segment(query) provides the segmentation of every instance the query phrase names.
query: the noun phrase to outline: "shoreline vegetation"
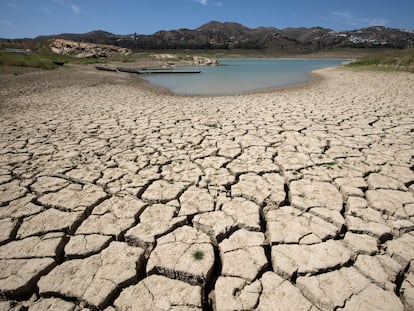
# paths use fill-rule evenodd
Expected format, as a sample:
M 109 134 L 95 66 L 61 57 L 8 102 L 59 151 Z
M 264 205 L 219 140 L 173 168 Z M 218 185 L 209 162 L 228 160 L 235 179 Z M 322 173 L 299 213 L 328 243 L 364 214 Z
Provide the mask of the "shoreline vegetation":
M 345 65 L 345 67 L 350 68 L 362 70 L 368 70 L 391 71 L 401 71 L 414 73 L 414 48 L 410 49 L 398 50 L 384 52 L 376 54 L 369 55 L 356 59 L 356 60 Z
M 101 58 L 78 58 L 73 56 L 56 54 L 52 52 L 47 45 L 37 47 L 27 54 L 21 54 L 0 50 L 0 66 L 24 67 L 46 69 L 55 69 L 64 64 L 98 64 L 121 63 L 134 63 L 138 65 L 141 63 L 147 66 L 154 64 L 156 67 L 163 63 L 174 62 L 177 66 L 184 65 L 189 65 L 189 63 L 194 57 L 199 56 L 217 59 L 232 58 L 340 58 L 354 59 L 355 60 L 343 66 L 349 68 L 363 70 L 397 71 L 414 72 L 414 48 L 398 50 L 396 49 L 389 50 L 379 49 L 348 49 L 325 51 L 301 54 L 284 52 L 275 50 L 245 50 L 241 49 L 227 50 L 156 50 L 152 51 L 136 52 L 130 55 L 116 55 L 111 57 Z M 166 59 L 158 58 L 157 55 L 164 55 L 170 55 L 170 58 Z M 0 67 L 0 74 L 4 71 Z

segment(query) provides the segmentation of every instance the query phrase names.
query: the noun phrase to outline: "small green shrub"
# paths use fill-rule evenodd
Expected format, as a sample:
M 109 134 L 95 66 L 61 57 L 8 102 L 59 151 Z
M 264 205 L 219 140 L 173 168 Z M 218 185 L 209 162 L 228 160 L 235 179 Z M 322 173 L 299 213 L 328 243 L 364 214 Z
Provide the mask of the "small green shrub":
M 198 261 L 203 259 L 204 257 L 204 252 L 200 250 L 195 250 L 197 251 L 194 251 L 192 255 L 195 260 L 199 260 Z
M 410 48 L 412 49 L 407 49 L 390 51 L 372 54 L 358 59 L 355 61 L 345 65 L 345 67 L 359 69 L 364 69 L 386 71 L 405 71 L 414 73 L 414 48 Z

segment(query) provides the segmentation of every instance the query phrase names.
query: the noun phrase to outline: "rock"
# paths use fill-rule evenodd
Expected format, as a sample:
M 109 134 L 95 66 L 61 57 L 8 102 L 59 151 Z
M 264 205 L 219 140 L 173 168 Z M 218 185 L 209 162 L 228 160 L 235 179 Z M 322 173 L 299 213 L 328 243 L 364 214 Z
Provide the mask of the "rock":
M 30 194 L 18 199 L 14 200 L 10 202 L 7 206 L 0 207 L 0 218 L 21 218 L 35 214 L 37 214 L 43 210 L 43 207 L 35 204 L 31 202 L 36 196 Z
M 137 272 L 140 273 L 143 266 L 143 249 L 129 246 L 125 243 L 119 242 L 113 242 L 99 254 L 91 256 L 85 259 L 76 259 L 65 262 L 53 270 L 47 275 L 41 278 L 38 284 L 40 294 L 44 295 L 57 294 L 65 297 L 78 299 L 98 308 L 104 308 L 108 305 L 110 297 L 121 288 L 137 280 Z
M 389 239 L 392 235 L 391 229 L 387 226 L 381 223 L 373 222 L 366 221 L 358 217 L 348 216 L 346 219 L 346 225 L 349 231 L 354 233 L 365 234 L 370 235 L 376 237 L 381 241 Z
M 102 250 L 107 247 L 112 240 L 111 236 L 107 236 L 98 234 L 93 234 L 91 235 L 76 235 L 71 237 L 69 241 L 66 245 L 64 249 L 65 257 L 68 259 L 75 259 L 85 257 L 99 253 Z
M 259 303 L 256 310 L 274 310 L 276 306 L 278 310 L 298 310 L 309 311 L 316 310 L 313 306 L 302 294 L 298 289 L 289 282 L 272 272 L 266 272 L 261 279 L 262 288 L 263 288 L 260 296 Z
M 217 59 L 211 59 L 206 57 L 200 56 L 193 56 L 193 66 L 220 66 L 221 64 L 219 60 Z
M 7 174 L 2 175 L 4 174 L 0 174 L 0 184 L 3 184 L 9 182 L 13 180 L 13 176 L 8 174 L 6 175 Z
M 411 234 L 405 234 L 400 237 L 396 239 L 386 242 L 386 247 L 387 253 L 391 255 L 392 258 L 404 266 L 406 266 L 410 261 L 414 260 L 414 248 L 412 247 L 414 244 L 414 236 Z
M 140 215 L 138 224 L 127 231 L 125 235 L 125 238 L 128 243 L 133 246 L 138 246 L 148 250 L 152 250 L 155 244 L 155 240 L 159 237 L 185 224 L 187 220 L 185 216 L 181 217 L 176 217 L 177 209 L 175 206 L 160 204 L 155 204 L 147 207 L 141 215 Z
M 83 211 L 92 209 L 94 206 L 106 198 L 107 194 L 100 187 L 93 185 L 87 185 L 83 186 L 73 184 L 69 186 L 58 191 L 59 192 L 48 193 L 40 197 L 38 200 L 41 204 L 47 207 L 55 207 L 59 209 L 70 211 Z
M 255 174 L 249 173 L 249 174 L 240 175 L 239 182 L 231 187 L 231 192 L 233 197 L 243 197 L 254 202 L 259 205 L 263 205 L 264 201 L 268 198 L 271 202 L 277 206 L 284 201 L 286 195 L 284 189 L 284 178 L 277 174 L 267 174 L 260 176 Z
M 398 180 L 404 184 L 408 184 L 412 182 L 414 179 L 414 174 L 410 168 L 401 166 L 391 165 L 385 165 L 381 170 L 381 174 L 382 174 L 389 177 L 398 179 Z
M 14 311 L 14 307 L 13 309 L 14 303 L 11 301 L 0 301 L 0 311 Z
M 326 208 L 322 208 L 316 207 L 311 209 L 310 208 L 309 213 L 310 213 L 320 218 L 321 218 L 327 222 L 332 224 L 338 228 L 340 232 L 345 224 L 345 220 L 341 213 L 339 211 L 331 210 Z
M 374 238 L 368 235 L 362 234 L 356 234 L 351 232 L 347 232 L 345 235 L 344 240 L 344 244 L 355 254 L 364 254 L 371 255 L 375 254 L 378 250 L 378 244 L 377 239 Z
M 179 199 L 181 206 L 178 216 L 184 216 L 207 212 L 214 211 L 214 201 L 210 194 L 209 194 L 207 190 L 198 188 L 194 186 L 192 186 L 186 190 Z
M 289 199 L 292 206 L 300 209 L 306 211 L 311 208 L 318 207 L 324 207 L 331 210 L 341 211 L 343 207 L 343 202 L 342 197 L 338 190 L 331 184 L 326 182 L 322 182 L 303 180 L 295 181 L 290 183 Z
M 406 310 L 410 310 L 408 311 L 414 310 L 414 266 L 410 264 L 410 267 L 405 276 L 405 278 L 401 285 L 401 289 L 400 290 L 401 294 L 401 298 L 405 306 Z
M 367 180 L 368 186 L 370 190 L 385 189 L 399 190 L 406 191 L 407 189 L 405 185 L 400 181 L 394 178 L 389 177 L 381 174 L 375 173 L 373 173 L 369 175 Z
M 386 290 L 394 292 L 395 290 L 395 281 L 398 273 L 402 271 L 403 267 L 389 257 L 384 255 L 378 256 L 359 255 L 354 265 L 363 275 L 370 279 L 374 281 L 376 285 Z
M 250 284 L 241 278 L 233 277 L 219 277 L 215 284 L 213 301 L 214 299 L 214 310 L 219 311 L 248 310 L 253 310 L 257 306 L 262 289 L 261 282 L 258 280 Z
M 39 177 L 35 183 L 31 185 L 31 189 L 37 194 L 39 195 L 50 192 L 55 192 L 59 190 L 68 186 L 69 185 L 69 181 L 65 179 L 55 177 L 44 176 L 40 177 Z
M 370 283 L 370 281 L 360 274 L 356 269 L 351 267 L 352 268 L 343 268 L 330 272 L 325 273 L 315 276 L 306 276 L 297 278 L 296 285 L 303 295 L 317 307 L 322 310 L 334 310 L 335 308 L 343 306 L 348 299 L 364 290 Z
M 387 224 L 382 213 L 372 208 L 368 207 L 362 207 L 350 206 L 347 212 L 347 216 L 357 217 L 361 219 L 362 220 L 369 222 L 375 222 L 377 223 L 386 225 Z M 362 201 L 361 204 L 362 206 Z
M 251 231 L 261 231 L 260 220 L 260 209 L 258 205 L 250 201 L 243 198 L 232 198 L 229 202 L 225 202 L 222 206 L 221 210 L 227 215 L 233 218 L 236 222 L 239 227 Z
M 205 233 L 211 237 L 212 243 L 216 245 L 222 240 L 233 230 L 238 227 L 235 219 L 221 211 L 216 211 L 214 212 L 209 212 L 201 214 L 197 214 L 193 219 L 193 224 L 194 228 Z
M 107 191 L 113 194 L 126 195 L 130 195 L 136 197 L 142 192 L 145 186 L 155 180 L 159 179 L 160 177 L 157 166 L 153 166 L 151 167 L 145 168 L 138 171 L 138 173 L 127 173 L 122 176 L 122 178 L 114 180 L 109 182 L 106 186 Z M 133 162 L 131 165 L 135 165 L 137 163 Z M 122 163 L 122 160 L 117 161 Z M 132 167 L 127 169 L 132 170 Z
M 263 247 L 264 243 L 264 235 L 260 232 L 251 232 L 244 229 L 240 229 L 232 234 L 230 237 L 222 241 L 219 245 L 220 256 L 222 264 L 222 276 L 229 276 L 242 278 L 249 282 L 253 281 L 262 270 L 267 267 L 268 264 Z
M 187 184 L 189 183 L 194 184 L 198 182 L 199 178 L 203 173 L 200 168 L 196 164 L 189 161 L 177 161 L 162 167 L 162 173 L 163 179 L 171 182 L 174 181 L 174 183 L 179 182 L 183 182 Z
M 142 311 L 187 310 L 202 310 L 202 291 L 200 286 L 191 285 L 179 280 L 174 280 L 163 276 L 155 275 L 151 275 L 138 283 L 123 290 L 120 295 L 115 301 L 114 305 L 117 310 Z
M 55 53 L 65 55 L 72 55 L 78 58 L 91 58 L 112 57 L 116 55 L 120 55 L 127 56 L 132 54 L 132 50 L 125 48 L 116 46 L 79 42 L 61 39 L 55 39 L 50 45 L 51 50 Z
M 17 220 L 13 220 L 9 218 L 5 218 L 7 219 L 0 219 L 0 245 L 1 245 L 11 240 L 13 237 L 17 228 L 18 221 Z
M 273 244 L 286 243 L 311 244 L 318 243 L 337 236 L 341 229 L 325 221 L 324 220 L 309 213 L 304 213 L 297 209 L 287 206 L 283 206 L 276 210 L 271 210 L 264 216 L 267 224 L 266 231 L 266 236 L 269 242 Z
M 255 174 L 270 173 L 279 172 L 279 167 L 270 159 L 254 158 L 247 158 L 249 159 L 239 157 L 231 162 L 226 167 L 233 175 L 248 174 L 246 173 Z M 237 148 L 236 151 L 240 151 Z
M 17 259 L 40 258 L 46 257 L 57 258 L 58 256 L 58 252 L 62 242 L 63 242 L 63 234 L 51 234 L 41 237 L 31 237 L 21 240 L 13 241 L 7 244 L 0 247 L 0 259 Z
M 49 232 L 60 231 L 66 232 L 72 235 L 79 224 L 83 219 L 83 212 L 63 212 L 56 209 L 52 208 L 33 216 L 25 218 L 17 233 L 17 238 L 24 238 L 30 236 L 37 235 L 41 235 Z
M 28 191 L 25 187 L 20 186 L 20 184 L 19 180 L 14 180 L 10 182 L 3 184 L 0 185 L 0 206 L 2 206 L 10 202 L 11 201 L 15 200 L 24 196 Z
M 344 308 L 340 308 L 336 310 L 350 310 L 348 311 L 358 310 L 399 311 L 403 311 L 404 308 L 400 300 L 394 293 L 390 291 L 386 291 L 373 284 L 370 284 L 364 289 L 360 292 L 355 294 L 346 302 Z
M 83 182 L 84 183 L 95 183 L 101 176 L 101 170 L 97 169 L 93 169 L 86 166 L 80 165 L 78 165 L 77 168 L 71 170 L 65 173 L 66 176 L 73 179 L 77 179 Z
M 368 186 L 364 178 L 360 177 L 355 177 L 351 178 L 347 177 L 349 178 L 339 178 L 335 179 L 335 184 L 339 187 L 341 192 L 344 196 L 345 197 L 354 196 L 361 197 L 365 196 L 364 195 L 363 189 L 364 191 Z
M 204 286 L 211 276 L 214 262 L 214 251 L 209 238 L 206 234 L 196 230 L 188 226 L 183 226 L 162 237 L 157 240 L 157 245 L 151 253 L 147 265 L 147 274 L 160 274 L 175 279 L 179 279 L 191 284 Z
M 34 303 L 33 305 L 29 307 L 28 311 L 43 311 L 48 310 L 71 311 L 75 311 L 76 309 L 76 305 L 70 302 L 57 298 L 42 298 Z
M 224 164 L 228 162 L 229 160 L 226 158 L 218 156 L 210 156 L 212 157 L 207 157 L 202 159 L 198 159 L 194 162 L 200 165 L 205 169 L 210 168 L 214 168 L 212 169 L 218 170 L 224 166 Z
M 0 260 L 0 294 L 10 298 L 19 298 L 31 295 L 36 291 L 36 283 L 39 278 L 47 273 L 57 265 L 52 258 L 33 258 L 31 259 L 20 259 Z
M 303 153 L 295 152 L 283 152 L 282 154 L 278 154 L 278 155 L 275 159 L 276 163 L 281 167 L 283 171 L 287 171 L 298 170 L 314 165 L 310 158 L 309 155 Z
M 92 213 L 81 225 L 77 230 L 75 234 L 96 234 L 111 235 L 118 239 L 122 233 L 129 228 L 136 222 L 136 218 L 142 211 L 145 208 L 146 204 L 141 201 L 129 196 L 120 197 L 114 196 L 95 207 Z
M 128 171 L 124 169 L 122 169 L 118 167 L 111 167 L 103 170 L 102 175 L 96 182 L 98 186 L 104 187 L 108 185 L 109 183 L 120 179 L 125 175 L 126 175 Z
M 366 195 L 369 206 L 370 206 L 374 209 L 399 218 L 405 218 L 408 216 L 414 216 L 414 214 L 409 215 L 403 206 L 409 203 L 414 203 L 414 196 L 411 192 L 407 192 L 392 190 L 385 190 L 381 189 L 379 190 L 370 190 L 366 192 Z
M 200 187 L 207 188 L 211 186 L 224 186 L 232 184 L 235 180 L 234 176 L 230 174 L 228 170 L 224 168 L 217 169 L 211 168 L 206 168 L 205 171 L 205 176 L 202 177 L 200 183 L 199 182 Z
M 352 255 L 350 251 L 339 241 L 329 240 L 329 241 L 312 245 L 278 245 L 272 246 L 272 263 L 274 271 L 285 278 L 288 279 L 295 275 L 316 274 L 333 268 L 342 266 L 350 260 Z
M 358 197 L 352 197 L 352 196 L 347 198 L 346 203 L 348 210 L 352 210 L 356 209 L 356 210 L 360 209 L 364 209 L 367 208 L 368 204 L 366 200 L 362 198 Z
M 165 180 L 157 180 L 149 186 L 143 194 L 142 197 L 143 200 L 153 203 L 166 203 L 169 201 L 176 199 L 183 193 L 187 186 L 187 184 L 182 182 L 169 182 Z

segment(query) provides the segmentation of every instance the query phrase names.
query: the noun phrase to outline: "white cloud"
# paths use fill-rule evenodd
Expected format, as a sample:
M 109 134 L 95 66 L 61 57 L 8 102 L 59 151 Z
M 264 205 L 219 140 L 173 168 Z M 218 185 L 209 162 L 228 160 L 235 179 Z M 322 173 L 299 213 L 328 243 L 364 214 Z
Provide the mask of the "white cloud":
M 78 15 L 80 13 L 81 9 L 81 7 L 72 3 L 67 2 L 64 0 L 53 0 L 54 3 L 63 7 L 70 9 L 74 14 Z
M 74 14 L 78 15 L 80 12 L 80 7 L 76 5 L 71 3 L 70 6 Z
M 50 16 L 51 14 L 51 10 L 47 7 L 43 7 L 42 10 L 47 16 Z
M 362 18 L 355 16 L 352 12 L 348 11 L 334 11 L 336 12 L 331 12 L 332 16 L 340 20 L 349 25 L 354 26 L 360 27 L 367 26 L 383 26 L 387 24 L 389 22 L 385 19 L 381 18 Z
M 13 25 L 10 21 L 4 20 L 0 20 L 0 24 L 4 25 L 8 27 L 12 27 Z
M 207 6 L 208 2 L 208 0 L 191 0 L 202 5 Z
M 223 3 L 220 1 L 203 0 L 192 0 L 192 1 L 202 5 L 205 6 L 214 6 L 219 7 L 223 6 Z
M 17 8 L 17 5 L 15 3 L 11 2 L 9 4 L 8 2 L 8 7 L 13 8 Z
M 360 20 L 362 21 L 360 22 L 364 22 L 366 25 L 371 26 L 384 26 L 389 22 L 385 19 L 381 18 L 365 18 Z
M 342 11 L 340 12 L 332 12 L 332 15 L 341 19 L 347 20 L 351 20 L 352 18 L 352 13 L 348 11 Z

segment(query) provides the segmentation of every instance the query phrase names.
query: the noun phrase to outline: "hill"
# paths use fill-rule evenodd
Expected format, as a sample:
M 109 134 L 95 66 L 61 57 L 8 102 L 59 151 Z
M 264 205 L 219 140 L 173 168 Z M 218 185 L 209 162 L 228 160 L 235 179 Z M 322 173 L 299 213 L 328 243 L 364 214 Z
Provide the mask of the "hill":
M 309 52 L 342 48 L 409 48 L 414 47 L 414 31 L 397 29 L 380 26 L 340 32 L 320 27 L 304 28 L 286 28 L 281 30 L 271 27 L 248 28 L 238 23 L 212 21 L 194 29 L 161 30 L 151 35 L 144 35 L 135 33 L 126 35 L 118 35 L 99 30 L 81 34 L 63 34 L 42 36 L 29 40 L 36 42 L 59 38 L 90 43 L 112 45 L 128 48 L 134 51 L 142 50 L 177 49 L 274 49 L 292 52 Z M 2 40 L 3 44 L 7 42 L 12 43 L 19 40 Z

